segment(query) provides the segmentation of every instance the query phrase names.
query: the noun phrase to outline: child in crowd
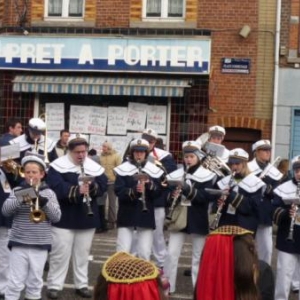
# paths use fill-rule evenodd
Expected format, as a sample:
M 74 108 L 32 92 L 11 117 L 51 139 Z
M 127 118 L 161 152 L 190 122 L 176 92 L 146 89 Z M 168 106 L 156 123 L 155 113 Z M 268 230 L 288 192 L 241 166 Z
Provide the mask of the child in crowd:
M 25 179 L 20 186 L 13 189 L 10 195 L 3 204 L 2 212 L 4 216 L 13 216 L 13 222 L 8 245 L 10 252 L 10 260 L 9 279 L 7 287 L 5 291 L 5 299 L 12 300 L 19 300 L 21 292 L 26 285 L 25 300 L 36 299 L 41 299 L 41 292 L 43 285 L 43 270 L 47 257 L 48 253 L 51 249 L 52 238 L 51 235 L 51 222 L 55 223 L 59 221 L 61 216 L 60 208 L 55 193 L 42 182 L 44 178 L 46 169 L 46 165 L 40 156 L 33 155 L 27 155 L 22 159 L 21 163 L 24 168 L 25 175 Z M 37 196 L 31 198 L 19 196 L 22 189 L 31 187 L 35 189 Z

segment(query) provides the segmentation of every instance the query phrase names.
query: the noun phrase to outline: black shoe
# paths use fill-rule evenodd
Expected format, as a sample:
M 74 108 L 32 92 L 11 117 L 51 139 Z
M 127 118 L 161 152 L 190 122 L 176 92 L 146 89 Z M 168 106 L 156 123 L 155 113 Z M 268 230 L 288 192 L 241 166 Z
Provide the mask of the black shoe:
M 47 297 L 51 299 L 58 299 L 58 293 L 59 291 L 54 289 L 51 289 L 47 290 Z
M 299 293 L 299 289 L 296 289 L 292 290 L 292 293 L 297 294 Z M 1 299 L 1 298 L 0 297 L 0 299 Z
M 5 300 L 5 295 L 4 294 L 0 294 L 0 300 Z
M 75 293 L 81 297 L 84 298 L 90 298 L 92 297 L 92 293 L 89 291 L 87 287 L 83 287 L 85 288 L 77 289 L 76 288 Z
M 186 269 L 185 271 L 184 269 L 183 275 L 187 277 L 191 277 L 191 269 Z
M 24 298 L 24 300 L 42 300 L 42 298 L 36 299 Z

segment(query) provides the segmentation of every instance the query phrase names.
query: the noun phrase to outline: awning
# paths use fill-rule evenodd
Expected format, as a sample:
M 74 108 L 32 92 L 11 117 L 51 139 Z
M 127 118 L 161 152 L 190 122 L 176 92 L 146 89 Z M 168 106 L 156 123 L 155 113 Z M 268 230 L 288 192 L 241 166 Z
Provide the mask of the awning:
M 13 79 L 13 92 L 38 93 L 76 94 L 103 95 L 124 95 L 146 96 L 169 97 L 182 97 L 184 94 L 184 88 L 190 87 L 189 80 L 158 79 L 124 78 L 100 77 L 64 76 L 18 75 Z

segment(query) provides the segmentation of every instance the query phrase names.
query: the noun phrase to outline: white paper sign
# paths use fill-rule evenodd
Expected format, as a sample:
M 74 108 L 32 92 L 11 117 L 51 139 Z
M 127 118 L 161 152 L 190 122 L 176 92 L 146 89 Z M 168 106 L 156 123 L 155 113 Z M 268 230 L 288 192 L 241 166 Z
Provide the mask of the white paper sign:
M 112 107 L 108 107 L 108 119 L 107 130 L 107 134 L 116 135 L 126 135 L 127 121 L 127 107 L 116 107 L 110 106 Z
M 99 155 L 101 148 L 101 147 L 104 142 L 108 140 L 107 137 L 108 136 L 98 135 L 91 134 L 90 137 L 89 145 L 89 149 L 95 149 Z
M 48 131 L 47 129 L 47 138 L 51 140 L 56 142 L 57 141 L 60 139 L 60 131 Z
M 45 106 L 46 111 L 47 125 L 46 123 L 47 128 L 47 132 L 49 130 L 57 130 L 59 131 L 65 128 L 64 119 L 65 121 L 64 103 L 46 103 L 46 108 Z
M 147 114 L 147 128 L 149 128 L 153 129 L 159 134 L 166 134 L 167 113 L 167 107 L 165 106 L 152 106 L 148 105 Z
M 129 102 L 128 107 L 127 129 L 128 130 L 141 131 L 145 129 L 146 120 L 147 108 L 147 104 L 145 104 Z
M 70 110 L 70 124 L 69 129 L 71 132 L 80 133 L 86 133 L 87 131 L 88 121 L 88 117 L 89 107 L 83 106 L 79 106 L 71 105 Z
M 88 110 L 87 111 L 88 115 L 87 116 L 88 123 L 86 133 L 94 134 L 105 135 L 106 131 L 107 119 L 107 109 L 106 107 L 102 107 L 90 106 Z

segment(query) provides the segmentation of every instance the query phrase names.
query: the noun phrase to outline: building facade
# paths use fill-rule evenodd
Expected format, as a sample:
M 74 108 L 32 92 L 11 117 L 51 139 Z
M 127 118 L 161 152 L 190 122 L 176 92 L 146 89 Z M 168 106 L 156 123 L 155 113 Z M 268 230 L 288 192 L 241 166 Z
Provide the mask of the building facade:
M 225 127 L 227 132 L 225 144 L 229 148 L 241 146 L 250 152 L 252 142 L 262 138 L 271 138 L 272 130 L 275 58 L 276 1 L 254 1 L 242 2 L 235 0 L 226 1 L 202 0 L 58 0 L 0 1 L 1 35 L 0 66 L 1 70 L 0 87 L 0 109 L 3 117 L 0 124 L 2 128 L 8 117 L 19 116 L 25 123 L 33 116 L 37 116 L 46 111 L 49 135 L 55 138 L 62 127 L 89 135 L 92 145 L 96 147 L 105 139 L 111 139 L 121 149 L 133 137 L 140 135 L 141 130 L 147 127 L 154 127 L 163 138 L 167 147 L 180 163 L 182 141 L 198 138 L 209 126 L 217 124 Z

